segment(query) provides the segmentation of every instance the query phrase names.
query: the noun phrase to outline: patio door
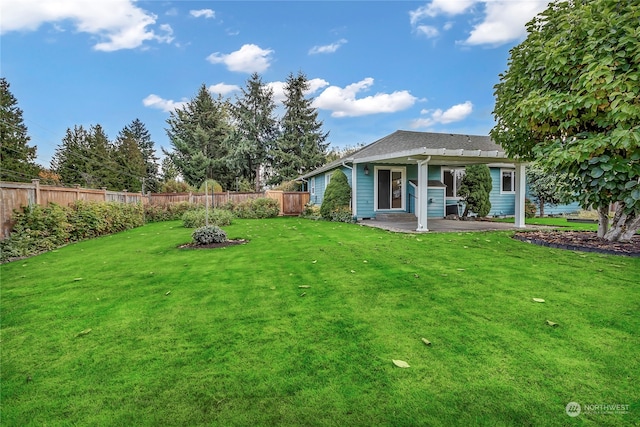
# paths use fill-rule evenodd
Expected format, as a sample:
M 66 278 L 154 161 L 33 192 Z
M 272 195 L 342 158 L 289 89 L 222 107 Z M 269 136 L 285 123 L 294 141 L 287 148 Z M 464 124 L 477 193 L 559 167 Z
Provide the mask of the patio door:
M 376 210 L 404 210 L 404 168 L 376 168 Z

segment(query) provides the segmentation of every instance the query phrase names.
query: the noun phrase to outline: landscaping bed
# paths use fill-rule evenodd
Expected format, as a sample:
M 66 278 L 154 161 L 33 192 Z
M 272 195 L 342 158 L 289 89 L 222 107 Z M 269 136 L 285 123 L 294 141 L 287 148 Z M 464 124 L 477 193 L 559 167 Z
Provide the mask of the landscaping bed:
M 640 235 L 635 235 L 630 242 L 611 242 L 598 238 L 596 232 L 584 231 L 528 231 L 515 234 L 514 238 L 526 242 L 554 248 L 608 254 L 640 257 Z

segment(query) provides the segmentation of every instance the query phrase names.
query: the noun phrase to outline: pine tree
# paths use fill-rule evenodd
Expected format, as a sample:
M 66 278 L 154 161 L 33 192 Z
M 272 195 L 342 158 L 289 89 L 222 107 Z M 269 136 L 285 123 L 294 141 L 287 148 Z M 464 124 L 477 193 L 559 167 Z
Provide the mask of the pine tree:
M 147 171 L 146 164 L 138 143 L 131 133 L 125 131 L 117 138 L 114 150 L 114 159 L 117 169 L 120 173 L 117 181 L 119 189 L 125 189 L 129 191 L 136 192 L 141 191 L 142 187 L 142 181 L 145 177 Z
M 318 110 L 312 107 L 313 98 L 308 98 L 304 95 L 309 89 L 309 83 L 307 77 L 300 71 L 297 76 L 290 74 L 284 87 L 286 98 L 284 102 L 285 113 L 281 121 L 282 135 L 278 138 L 273 154 L 273 162 L 274 176 L 270 179 L 271 183 L 278 184 L 284 181 L 293 179 L 324 164 L 326 157 L 326 152 L 329 145 L 326 141 L 328 134 L 322 132 L 322 122 L 318 120 Z
M 145 172 L 140 176 L 144 177 L 144 185 L 145 191 L 158 192 L 160 188 L 158 156 L 157 158 L 153 141 L 149 132 L 143 122 L 136 118 L 128 125 L 124 127 L 118 136 L 118 140 L 130 136 L 137 144 L 145 166 Z
M 5 78 L 0 78 L 0 180 L 7 181 L 17 181 L 22 182 L 37 178 L 40 168 L 35 162 L 37 147 L 28 145 L 30 138 L 27 133 L 27 128 L 23 121 L 22 111 L 17 105 L 17 100 L 10 91 L 10 86 Z
M 230 172 L 226 164 L 227 153 L 227 143 L 231 130 L 229 121 L 228 104 L 220 99 L 214 100 L 204 84 L 196 96 L 181 109 L 171 112 L 167 122 L 169 126 L 167 133 L 172 145 L 172 151 L 163 151 L 171 160 L 187 183 L 197 188 L 207 178 L 215 179 L 222 184 L 224 188 L 229 188 L 233 182 L 235 177 Z
M 275 105 L 273 98 L 273 91 L 264 84 L 257 73 L 253 73 L 242 90 L 242 97 L 236 99 L 236 103 L 232 106 L 231 111 L 233 115 L 235 127 L 229 148 L 229 164 L 239 177 L 244 178 L 253 183 L 256 192 L 262 191 L 262 171 L 268 159 L 269 153 L 277 137 L 278 127 L 277 120 L 274 115 Z

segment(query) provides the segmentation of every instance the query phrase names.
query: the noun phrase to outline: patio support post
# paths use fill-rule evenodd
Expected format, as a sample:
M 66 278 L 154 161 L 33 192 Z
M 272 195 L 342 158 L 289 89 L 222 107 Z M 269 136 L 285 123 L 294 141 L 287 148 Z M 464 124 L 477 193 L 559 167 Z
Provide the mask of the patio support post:
M 525 163 L 516 163 L 515 174 L 515 227 L 520 228 L 525 228 L 525 202 L 526 184 Z
M 416 231 L 421 232 L 427 232 L 428 230 L 427 224 L 428 212 L 428 163 L 431 159 L 430 155 L 427 159 L 418 162 L 418 196 L 416 204 L 416 208 L 418 215 L 418 226 Z

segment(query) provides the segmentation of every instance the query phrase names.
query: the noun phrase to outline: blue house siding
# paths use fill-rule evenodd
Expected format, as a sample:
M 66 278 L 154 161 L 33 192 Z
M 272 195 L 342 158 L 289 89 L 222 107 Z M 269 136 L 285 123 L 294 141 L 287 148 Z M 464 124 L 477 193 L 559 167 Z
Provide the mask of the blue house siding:
M 350 186 L 352 187 L 352 178 L 351 169 L 344 167 L 339 167 L 323 173 L 316 175 L 308 179 L 310 181 L 315 178 L 315 194 L 310 194 L 310 201 L 317 205 L 321 205 L 324 198 L 324 194 L 326 189 L 327 183 L 327 177 L 333 173 L 340 168 L 347 177 Z M 309 189 L 311 188 L 311 184 L 309 181 Z
M 515 193 L 501 193 L 501 172 L 502 168 L 490 168 L 490 173 L 492 180 L 492 188 L 490 195 L 491 209 L 488 216 L 494 216 L 515 215 Z
M 370 218 L 375 217 L 374 206 L 374 178 L 373 165 L 368 165 L 369 174 L 365 175 L 364 170 L 365 164 L 355 164 L 357 174 L 356 178 L 357 186 L 356 214 L 358 218 Z
M 443 218 L 445 210 L 445 188 L 428 188 L 427 193 L 427 203 L 428 207 L 427 216 L 429 218 Z

